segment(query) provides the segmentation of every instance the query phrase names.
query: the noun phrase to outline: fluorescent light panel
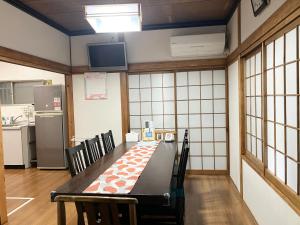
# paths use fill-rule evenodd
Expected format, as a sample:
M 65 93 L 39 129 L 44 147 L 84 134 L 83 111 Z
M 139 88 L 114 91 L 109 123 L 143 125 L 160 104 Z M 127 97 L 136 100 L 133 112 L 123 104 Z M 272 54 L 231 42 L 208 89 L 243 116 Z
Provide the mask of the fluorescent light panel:
M 85 10 L 86 18 L 96 33 L 103 33 L 122 32 L 141 31 L 141 18 L 140 3 L 133 3 L 131 4 L 123 4 L 101 5 L 89 5 L 85 6 Z

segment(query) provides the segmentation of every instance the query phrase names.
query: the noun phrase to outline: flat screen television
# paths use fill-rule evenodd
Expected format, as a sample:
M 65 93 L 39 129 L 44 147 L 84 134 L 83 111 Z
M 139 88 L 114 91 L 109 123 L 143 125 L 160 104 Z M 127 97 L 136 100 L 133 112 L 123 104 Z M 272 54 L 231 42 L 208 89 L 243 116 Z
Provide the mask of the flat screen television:
M 106 72 L 113 71 L 123 71 L 128 69 L 126 55 L 126 51 L 125 42 L 119 42 L 117 43 L 110 43 L 92 44 L 88 44 L 87 49 L 88 47 L 88 52 L 89 66 L 91 71 L 102 71 Z

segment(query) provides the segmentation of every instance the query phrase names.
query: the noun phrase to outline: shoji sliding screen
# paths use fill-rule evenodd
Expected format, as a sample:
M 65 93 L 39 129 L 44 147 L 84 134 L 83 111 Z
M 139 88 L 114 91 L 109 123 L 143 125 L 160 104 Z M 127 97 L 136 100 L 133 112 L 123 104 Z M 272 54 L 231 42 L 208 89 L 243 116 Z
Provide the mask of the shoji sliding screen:
M 224 70 L 207 70 L 204 71 L 177 72 L 176 77 L 177 129 L 178 135 L 178 143 L 179 155 L 181 149 L 184 131 L 185 127 L 189 129 L 190 152 L 188 165 L 191 170 L 227 170 L 227 144 L 226 121 L 226 76 Z
M 197 71 L 170 73 L 128 74 L 130 129 L 136 132 L 141 133 L 145 120 L 152 120 L 156 129 L 163 129 L 174 130 L 177 132 L 178 146 L 178 152 L 180 157 L 184 130 L 189 128 L 190 153 L 188 163 L 188 169 L 195 170 L 227 170 L 227 140 L 226 91 L 226 79 L 225 70 L 207 70 L 203 71 Z
M 152 120 L 156 129 L 160 129 L 175 130 L 175 104 L 174 77 L 174 73 L 154 73 L 150 74 L 129 74 L 128 78 L 129 96 L 130 125 L 131 130 L 141 134 L 141 130 L 145 127 L 143 123 L 148 120 Z
M 262 161 L 263 155 L 263 131 L 262 133 L 263 126 L 262 103 L 263 98 L 262 93 L 262 63 L 261 51 L 258 51 L 246 58 L 245 65 L 245 88 L 246 102 L 245 107 L 246 117 L 246 150 L 250 153 L 260 161 Z
M 299 72 L 300 68 L 299 59 L 300 49 L 299 28 L 295 28 L 267 44 L 266 49 L 266 69 L 265 73 L 266 77 L 267 95 L 267 170 L 293 190 L 299 194 L 299 184 L 300 158 L 299 143 L 299 111 Z
M 203 71 L 195 71 L 171 73 L 129 74 L 128 77 L 129 99 L 130 123 L 130 129 L 136 132 L 141 133 L 145 120 L 152 120 L 156 129 L 165 129 L 177 131 L 178 151 L 180 156 L 184 130 L 189 129 L 190 152 L 188 164 L 188 169 L 195 170 L 227 170 L 227 131 L 226 127 L 227 123 L 226 108 L 226 79 L 225 70 L 205 70 Z
M 255 169 L 285 195 L 290 202 L 299 206 L 300 184 L 300 108 L 300 30 L 299 23 L 294 27 L 290 27 L 289 30 L 283 30 L 268 39 L 262 46 L 261 50 L 256 50 L 244 58 L 244 84 L 245 126 L 245 157 Z

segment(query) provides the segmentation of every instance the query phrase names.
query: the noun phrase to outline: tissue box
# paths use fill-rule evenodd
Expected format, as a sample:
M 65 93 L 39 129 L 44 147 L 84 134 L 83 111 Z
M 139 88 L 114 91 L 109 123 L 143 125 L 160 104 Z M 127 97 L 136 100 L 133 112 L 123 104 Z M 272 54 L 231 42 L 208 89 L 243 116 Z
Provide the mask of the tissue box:
M 126 142 L 138 142 L 139 140 L 139 134 L 138 133 L 130 132 L 132 133 L 127 133 L 126 136 Z

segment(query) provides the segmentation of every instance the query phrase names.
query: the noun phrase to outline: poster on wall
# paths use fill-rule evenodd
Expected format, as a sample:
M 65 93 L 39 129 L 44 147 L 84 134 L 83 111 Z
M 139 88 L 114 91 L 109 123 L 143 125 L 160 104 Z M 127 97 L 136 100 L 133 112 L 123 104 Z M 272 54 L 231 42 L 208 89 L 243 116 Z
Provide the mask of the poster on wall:
M 84 74 L 85 84 L 85 99 L 88 100 L 94 100 L 107 99 L 106 81 L 107 75 L 105 72 L 90 72 Z

